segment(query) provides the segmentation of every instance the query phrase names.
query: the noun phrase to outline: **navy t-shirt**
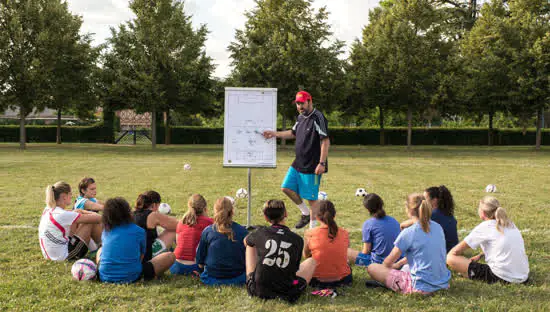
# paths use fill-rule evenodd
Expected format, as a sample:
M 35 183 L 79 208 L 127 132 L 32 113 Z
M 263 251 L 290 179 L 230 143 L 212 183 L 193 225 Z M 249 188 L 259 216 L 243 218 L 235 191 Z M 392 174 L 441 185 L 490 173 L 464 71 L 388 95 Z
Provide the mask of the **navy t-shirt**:
M 298 116 L 296 124 L 292 127 L 292 132 L 296 137 L 295 149 L 296 157 L 292 165 L 298 172 L 302 173 L 311 174 L 315 173 L 315 169 L 319 163 L 321 152 L 321 141 L 328 137 L 328 124 L 327 120 L 321 112 L 315 109 L 307 116 L 301 114 Z M 328 172 L 328 163 L 327 161 L 326 172 Z
M 442 228 L 445 236 L 447 254 L 454 246 L 458 244 L 457 221 L 453 216 L 448 216 L 444 214 L 437 208 L 433 209 L 431 219 L 439 224 Z
M 248 232 L 244 227 L 233 221 L 232 225 L 233 237 L 233 242 L 226 235 L 219 233 L 216 229 L 216 225 L 211 225 L 205 228 L 201 235 L 201 239 L 197 248 L 196 259 L 196 263 L 205 266 L 205 272 L 210 276 L 216 278 L 232 278 L 240 275 L 245 272 L 245 246 L 243 241 Z
M 400 233 L 400 227 L 399 222 L 389 215 L 382 218 L 370 218 L 364 222 L 362 230 L 363 242 L 372 244 L 371 251 L 371 255 L 373 263 L 382 263 L 392 250 L 394 246 L 394 242 Z

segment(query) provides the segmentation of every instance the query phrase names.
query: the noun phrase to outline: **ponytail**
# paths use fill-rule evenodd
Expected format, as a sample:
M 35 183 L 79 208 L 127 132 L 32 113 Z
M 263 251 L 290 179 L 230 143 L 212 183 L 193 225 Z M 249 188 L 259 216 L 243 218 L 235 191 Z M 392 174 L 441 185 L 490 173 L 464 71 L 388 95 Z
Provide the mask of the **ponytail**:
M 46 197 L 45 202 L 47 207 L 53 209 L 57 207 L 57 201 L 60 197 L 61 194 L 67 194 L 71 192 L 71 188 L 70 185 L 62 181 L 58 181 L 60 182 L 57 182 L 53 185 L 48 185 L 46 188 L 45 193 Z
M 378 195 L 374 193 L 369 193 L 364 197 L 363 202 L 364 207 L 368 210 L 372 217 L 379 219 L 383 218 L 387 215 L 383 207 L 384 203 L 381 197 Z
M 198 216 L 203 215 L 204 211 L 206 210 L 207 204 L 205 199 L 202 195 L 198 194 L 193 194 L 188 201 L 188 210 L 182 219 L 182 223 L 189 226 L 193 226 L 197 224 L 197 220 Z
M 503 228 L 509 228 L 514 227 L 513 222 L 509 218 L 504 208 L 501 207 L 499 201 L 495 197 L 489 196 L 485 196 L 480 202 L 480 208 L 488 219 L 495 219 L 497 224 L 496 226 L 498 231 L 503 234 Z
M 323 223 L 327 224 L 329 232 L 327 237 L 332 240 L 337 237 L 338 229 L 337 223 L 334 220 L 336 213 L 334 205 L 331 201 L 325 200 L 320 201 L 319 210 L 317 214 L 318 219 Z
M 430 231 L 430 222 L 432 210 L 430 203 L 425 199 L 422 199 L 422 201 L 419 208 L 418 209 L 418 215 L 420 223 L 422 229 L 425 233 L 429 233 Z
M 217 199 L 214 205 L 214 224 L 216 228 L 217 232 L 227 236 L 231 241 L 234 241 L 234 237 L 232 227 L 233 206 L 230 200 L 224 197 Z
M 428 200 L 426 200 L 422 194 L 417 193 L 413 193 L 408 196 L 407 201 L 407 208 L 411 215 L 417 217 L 421 226 L 422 230 L 426 233 L 430 233 L 430 222 L 432 211 L 431 205 Z
M 151 190 L 143 193 L 139 195 L 136 201 L 135 210 L 143 210 L 151 208 L 152 205 L 156 203 L 160 203 L 161 202 L 161 198 L 159 193 Z

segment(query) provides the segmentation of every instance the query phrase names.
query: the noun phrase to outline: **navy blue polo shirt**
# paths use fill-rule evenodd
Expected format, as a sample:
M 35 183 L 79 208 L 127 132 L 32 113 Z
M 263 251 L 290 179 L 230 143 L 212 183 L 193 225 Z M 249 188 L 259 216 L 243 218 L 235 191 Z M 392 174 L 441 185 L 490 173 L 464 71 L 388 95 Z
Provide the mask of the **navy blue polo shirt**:
M 328 122 L 324 115 L 315 108 L 308 116 L 301 114 L 297 117 L 296 124 L 293 126 L 292 131 L 296 138 L 295 149 L 296 157 L 291 166 L 301 173 L 311 174 L 315 173 L 315 169 L 319 163 L 321 152 L 321 141 L 326 138 L 328 138 Z M 327 161 L 326 172 L 328 172 L 328 163 Z

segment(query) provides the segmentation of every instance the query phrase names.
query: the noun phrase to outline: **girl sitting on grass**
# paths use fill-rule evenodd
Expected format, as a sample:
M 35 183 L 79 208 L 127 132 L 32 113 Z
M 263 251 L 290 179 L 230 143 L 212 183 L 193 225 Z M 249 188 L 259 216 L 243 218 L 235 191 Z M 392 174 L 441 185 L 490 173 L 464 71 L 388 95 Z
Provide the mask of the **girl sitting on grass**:
M 118 198 L 108 199 L 105 204 L 102 220 L 104 228 L 102 236 L 103 240 L 103 245 L 97 255 L 97 262 L 99 265 L 99 278 L 101 282 L 116 283 L 134 283 L 142 278 L 146 281 L 151 280 L 165 272 L 175 260 L 173 253 L 164 253 L 157 256 L 150 260 L 142 263 L 146 250 L 146 238 L 145 231 L 140 227 L 134 223 L 130 206 L 126 200 L 120 197 Z
M 87 253 L 89 249 L 89 245 L 92 237 L 97 242 L 101 242 L 101 216 L 93 212 L 83 211 L 78 212 L 64 210 L 71 205 L 72 192 L 69 184 L 60 181 L 46 187 L 46 207 L 43 211 L 39 226 L 39 240 L 42 253 L 45 259 L 56 261 L 71 260 L 76 260 L 84 257 Z
M 509 283 L 525 283 L 528 279 L 529 265 L 522 236 L 519 230 L 507 216 L 505 209 L 501 207 L 497 199 L 487 195 L 479 202 L 478 214 L 483 222 L 476 226 L 466 238 L 451 250 L 447 256 L 447 263 L 451 269 L 473 280 L 480 280 L 490 284 L 498 282 Z M 482 253 L 471 258 L 463 257 L 464 252 L 469 249 L 477 249 L 480 246 Z M 487 265 L 478 262 L 484 255 Z
M 429 201 L 432 207 L 432 212 L 431 219 L 439 224 L 443 229 L 445 235 L 446 245 L 446 251 L 449 252 L 452 248 L 458 244 L 457 221 L 454 216 L 454 210 L 455 204 L 451 193 L 444 184 L 439 187 L 435 186 L 427 188 L 422 195 Z M 412 220 L 408 220 L 401 223 L 401 227 L 402 229 L 412 225 Z
M 384 284 L 393 291 L 405 294 L 418 293 L 429 294 L 441 289 L 448 288 L 451 275 L 445 264 L 445 238 L 441 226 L 435 222 L 430 220 L 432 209 L 430 203 L 420 194 L 410 194 L 407 199 L 406 210 L 409 217 L 414 223 L 400 233 L 395 242 L 393 249 L 382 264 L 372 263 L 367 269 L 370 276 L 377 281 Z M 398 270 L 406 261 L 410 266 L 410 272 Z M 406 257 L 398 261 L 402 255 Z
M 248 233 L 245 228 L 232 220 L 234 211 L 233 205 L 229 199 L 223 197 L 217 199 L 213 208 L 214 211 L 213 224 L 205 228 L 201 235 L 201 239 L 197 248 L 196 257 L 196 263 L 205 270 L 200 276 L 200 280 L 207 285 L 244 285 L 246 280 L 245 263 L 245 247 L 243 240 Z
M 102 202 L 96 199 L 95 197 L 97 193 L 97 188 L 96 183 L 94 179 L 90 177 L 85 177 L 80 181 L 79 186 L 79 195 L 74 204 L 74 209 L 80 209 L 92 211 L 102 211 L 104 206 Z
M 316 218 L 320 222 L 320 226 L 305 232 L 304 258 L 308 258 L 312 257 L 317 263 L 317 265 L 310 284 L 313 287 L 325 289 L 348 285 L 352 284 L 352 273 L 348 261 L 347 253 L 349 245 L 349 234 L 345 229 L 339 228 L 334 219 L 336 214 L 335 208 L 332 202 L 325 200 L 320 201 Z
M 176 229 L 178 221 L 176 218 L 162 214 L 158 211 L 161 201 L 161 197 L 159 193 L 151 190 L 139 195 L 136 201 L 136 205 L 133 214 L 135 223 L 146 231 L 146 250 L 143 262 L 149 261 L 154 257 L 165 251 L 169 250 L 175 241 L 176 237 Z M 158 235 L 157 226 L 163 228 L 164 230 L 162 234 Z
M 389 254 L 393 248 L 393 244 L 400 232 L 400 226 L 397 220 L 392 217 L 387 215 L 383 207 L 384 203 L 380 196 L 371 192 L 364 197 L 363 204 L 370 214 L 371 218 L 365 221 L 362 228 L 362 234 L 363 246 L 361 252 L 355 250 L 349 249 L 348 256 L 350 262 L 362 266 L 367 266 L 373 263 L 382 263 Z
M 204 197 L 198 194 L 193 194 L 188 201 L 188 211 L 178 223 L 176 231 L 177 237 L 176 243 L 177 245 L 174 253 L 176 257 L 176 261 L 169 270 L 173 274 L 184 274 L 182 275 L 196 274 L 202 271 L 196 263 L 195 259 L 196 255 L 196 250 L 200 240 L 203 230 L 208 226 L 213 224 L 213 220 L 207 216 L 207 203 Z

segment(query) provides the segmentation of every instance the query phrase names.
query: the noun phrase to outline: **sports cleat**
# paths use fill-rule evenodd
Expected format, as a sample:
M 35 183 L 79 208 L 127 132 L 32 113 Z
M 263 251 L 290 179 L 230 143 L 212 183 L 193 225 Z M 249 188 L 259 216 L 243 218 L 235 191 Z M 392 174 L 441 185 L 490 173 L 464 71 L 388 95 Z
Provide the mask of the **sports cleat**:
M 296 225 L 295 226 L 296 229 L 300 229 L 304 227 L 310 223 L 310 215 L 302 215 L 300 219 Z

